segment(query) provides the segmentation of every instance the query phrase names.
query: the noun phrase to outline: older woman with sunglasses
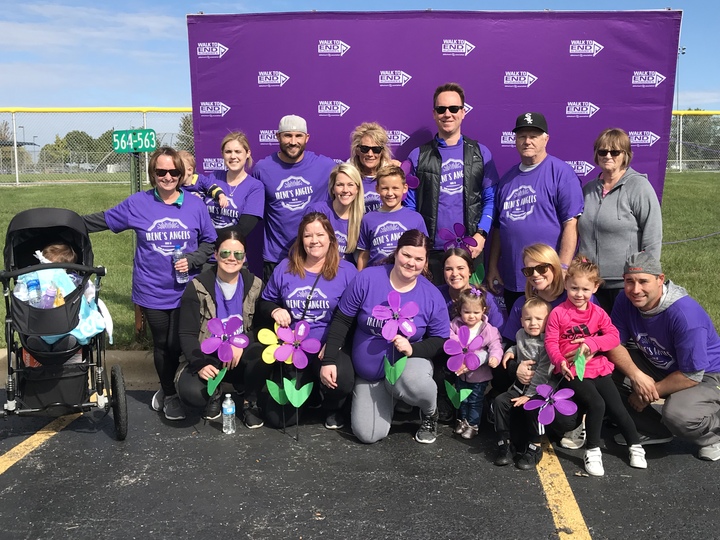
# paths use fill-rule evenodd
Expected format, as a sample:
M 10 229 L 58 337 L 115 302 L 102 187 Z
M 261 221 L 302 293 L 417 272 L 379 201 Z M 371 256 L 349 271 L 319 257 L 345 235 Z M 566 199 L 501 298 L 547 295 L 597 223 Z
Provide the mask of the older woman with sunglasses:
M 133 270 L 132 301 L 141 307 L 153 337 L 153 356 L 161 387 L 152 397 L 152 409 L 163 412 L 168 420 L 183 420 L 185 413 L 175 390 L 174 376 L 179 364 L 180 348 L 177 331 L 180 300 L 187 283 L 176 280 L 176 272 L 188 272 L 191 278 L 197 274 L 212 252 L 216 234 L 205 205 L 199 198 L 187 195 L 180 188 L 180 180 L 184 177 L 185 169 L 182 159 L 175 150 L 169 147 L 160 147 L 150 157 L 148 167 L 151 189 L 133 194 L 118 205 L 106 211 L 84 217 L 89 232 L 108 230 L 117 233 L 132 229 L 137 236 Z M 173 264 L 172 252 L 179 245 L 185 256 Z
M 375 122 L 365 122 L 355 128 L 351 136 L 351 149 L 350 162 L 356 167 L 363 177 L 365 212 L 375 211 L 379 209 L 381 205 L 380 197 L 376 189 L 375 175 L 383 167 L 391 164 L 400 166 L 400 162 L 393 159 L 388 145 L 389 141 L 387 133 L 384 128 Z
M 194 408 L 204 408 L 203 419 L 212 420 L 220 417 L 223 392 L 219 385 L 211 396 L 208 392 L 208 381 L 216 376 L 224 366 L 228 369 L 222 381 L 232 384 L 237 392 L 244 396 L 242 408 L 244 424 L 251 429 L 260 427 L 264 424 L 252 401 L 264 380 L 254 375 L 258 372 L 254 368 L 260 359 L 261 345 L 256 342 L 253 324 L 253 319 L 263 286 L 262 281 L 245 267 L 245 239 L 235 228 L 225 228 L 218 231 L 214 254 L 218 264 L 205 270 L 189 283 L 181 299 L 179 327 L 179 339 L 187 363 L 176 378 L 178 393 L 183 403 Z M 201 343 L 212 334 L 207 326 L 210 319 L 217 318 L 225 323 L 234 316 L 242 318 L 242 325 L 239 330 L 249 338 L 251 344 L 245 349 L 232 346 L 232 359 L 225 365 L 220 360 L 217 353 L 205 354 L 201 349 Z
M 662 217 L 658 198 L 646 175 L 637 172 L 629 166 L 633 155 L 628 134 L 623 129 L 613 128 L 602 131 L 594 143 L 594 160 L 601 170 L 600 176 L 583 187 L 585 209 L 578 222 L 578 231 L 580 239 L 579 250 L 598 265 L 604 283 L 596 294 L 599 303 L 607 313 L 611 312 L 616 296 L 623 287 L 623 271 L 625 262 L 629 255 L 644 250 L 660 261 L 662 238 Z

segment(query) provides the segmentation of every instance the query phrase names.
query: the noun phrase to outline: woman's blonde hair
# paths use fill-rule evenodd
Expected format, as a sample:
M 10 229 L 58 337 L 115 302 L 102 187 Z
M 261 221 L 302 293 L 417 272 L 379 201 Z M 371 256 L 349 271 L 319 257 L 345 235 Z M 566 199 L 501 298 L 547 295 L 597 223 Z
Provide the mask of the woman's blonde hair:
M 251 154 L 251 151 L 247 137 L 244 133 L 239 131 L 238 131 L 228 133 L 222 140 L 221 143 L 221 154 L 225 155 L 224 154 L 224 149 L 227 143 L 231 141 L 237 141 L 243 148 L 248 154 L 247 160 L 245 164 L 245 169 L 247 170 L 251 168 L 253 162 Z
M 560 260 L 555 250 L 550 245 L 539 243 L 525 247 L 523 251 L 523 260 L 530 258 L 541 264 L 547 264 L 551 265 L 553 272 L 553 280 L 550 287 L 549 293 L 555 298 L 559 297 L 564 292 L 564 285 L 563 272 Z M 525 295 L 527 299 L 538 294 L 529 279 L 526 280 Z
M 350 161 L 359 171 L 363 170 L 359 155 L 359 148 L 363 137 L 368 136 L 373 140 L 374 145 L 383 147 L 378 165 L 375 171 L 371 171 L 370 176 L 375 176 L 379 169 L 391 163 L 392 155 L 388 145 L 389 141 L 387 133 L 381 125 L 375 122 L 365 122 L 356 127 L 351 136 L 351 150 Z
M 354 165 L 347 163 L 343 163 L 336 166 L 331 172 L 329 180 L 329 193 L 332 200 L 336 198 L 334 191 L 337 177 L 339 173 L 346 174 L 357 187 L 357 196 L 350 206 L 350 215 L 348 221 L 348 228 L 346 254 L 353 254 L 357 248 L 357 244 L 359 237 L 361 221 L 365 211 L 364 194 L 364 190 L 361 175 Z

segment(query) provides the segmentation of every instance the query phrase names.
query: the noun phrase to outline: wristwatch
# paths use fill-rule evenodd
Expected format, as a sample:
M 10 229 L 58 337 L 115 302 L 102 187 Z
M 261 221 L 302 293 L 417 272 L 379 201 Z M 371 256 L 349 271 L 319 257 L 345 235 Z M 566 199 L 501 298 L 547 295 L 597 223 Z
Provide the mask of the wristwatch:
M 483 229 L 478 227 L 476 232 L 482 236 L 483 238 L 487 239 L 488 233 Z

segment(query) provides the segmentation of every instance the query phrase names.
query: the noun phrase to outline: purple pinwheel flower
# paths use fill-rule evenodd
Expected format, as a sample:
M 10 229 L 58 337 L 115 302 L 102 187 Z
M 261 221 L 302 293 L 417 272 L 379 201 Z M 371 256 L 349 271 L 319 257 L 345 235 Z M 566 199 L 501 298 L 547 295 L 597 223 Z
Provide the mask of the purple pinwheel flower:
M 382 336 L 388 341 L 393 341 L 399 330 L 408 338 L 414 335 L 417 329 L 412 319 L 419 311 L 418 305 L 412 301 L 408 302 L 403 306 L 400 305 L 401 299 L 399 292 L 392 290 L 388 296 L 388 301 L 389 307 L 378 305 L 372 309 L 372 315 L 375 319 L 386 321 L 383 326 L 382 331 Z
M 401 164 L 401 168 L 405 174 L 406 178 L 406 183 L 410 189 L 415 189 L 419 186 L 420 182 L 418 177 L 409 173 L 411 173 L 412 166 L 410 161 L 406 160 Z M 404 198 L 408 194 L 405 194 Z
M 461 326 L 458 330 L 457 340 L 450 338 L 444 344 L 443 348 L 446 353 L 451 355 L 447 362 L 448 369 L 455 372 L 461 368 L 463 364 L 471 371 L 476 370 L 480 365 L 480 359 L 475 353 L 481 349 L 484 343 L 483 337 L 479 335 L 470 341 L 470 329 L 466 326 Z
M 574 414 L 577 410 L 577 405 L 568 399 L 574 395 L 574 391 L 568 388 L 564 388 L 560 390 L 554 391 L 550 385 L 544 384 L 537 386 L 537 393 L 544 398 L 544 400 L 532 399 L 524 404 L 524 409 L 529 410 L 540 409 L 538 415 L 538 422 L 543 425 L 550 425 L 554 420 L 556 411 L 561 414 L 567 416 Z
M 227 363 L 231 361 L 233 357 L 232 345 L 238 348 L 246 348 L 250 342 L 247 336 L 239 332 L 242 325 L 242 319 L 237 316 L 231 316 L 224 325 L 220 318 L 213 318 L 208 321 L 207 327 L 212 336 L 207 338 L 201 343 L 201 351 L 206 354 L 210 354 L 217 351 L 218 357 L 223 363 Z
M 453 247 L 457 247 L 470 252 L 470 247 L 477 247 L 477 241 L 470 236 L 465 236 L 466 233 L 464 225 L 460 223 L 455 223 L 453 226 L 453 231 L 443 228 L 438 231 L 439 237 L 446 241 L 443 248 L 446 250 Z
M 294 331 L 287 327 L 279 327 L 277 330 L 277 337 L 284 342 L 275 350 L 274 355 L 277 362 L 286 362 L 289 360 L 299 369 L 305 368 L 308 364 L 308 359 L 306 353 L 314 354 L 319 352 L 321 348 L 321 344 L 319 340 L 315 338 L 308 338 L 310 326 L 306 321 L 302 320 L 296 324 Z

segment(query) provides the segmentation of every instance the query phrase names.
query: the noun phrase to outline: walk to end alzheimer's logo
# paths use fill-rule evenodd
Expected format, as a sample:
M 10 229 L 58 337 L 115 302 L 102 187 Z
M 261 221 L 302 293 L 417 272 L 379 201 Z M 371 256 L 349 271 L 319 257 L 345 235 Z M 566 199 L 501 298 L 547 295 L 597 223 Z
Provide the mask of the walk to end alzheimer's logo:
M 340 101 L 329 100 L 325 101 L 320 100 L 318 104 L 318 115 L 320 116 L 331 117 L 336 116 L 340 117 L 344 115 L 351 107 Z
M 259 71 L 257 79 L 258 87 L 281 87 L 288 81 L 290 77 L 280 71 Z
M 218 42 L 198 42 L 196 49 L 196 54 L 197 58 L 222 58 L 229 48 Z
M 225 170 L 225 166 L 223 158 L 203 158 L 202 170 L 206 171 L 210 171 Z
M 200 116 L 205 117 L 224 117 L 225 115 L 231 108 L 223 103 L 219 101 L 204 101 L 200 103 Z
M 570 56 L 587 57 L 589 56 L 594 57 L 605 48 L 601 44 L 593 40 L 570 40 L 569 52 Z
M 341 40 L 331 40 L 319 39 L 317 49 L 318 56 L 325 57 L 341 57 L 352 47 Z
M 381 70 L 379 75 L 378 82 L 381 87 L 401 87 L 406 85 L 412 78 L 412 76 L 401 70 Z
M 441 54 L 444 56 L 466 56 L 475 49 L 474 45 L 468 41 L 463 39 L 442 39 Z
M 259 131 L 258 142 L 262 145 L 266 146 L 269 145 L 274 145 L 278 143 L 276 133 L 277 135 L 277 129 L 262 129 Z
M 503 80 L 505 88 L 529 88 L 538 78 L 528 71 L 506 71 Z
M 511 131 L 503 131 L 501 137 L 501 147 L 515 147 L 516 140 L 515 137 L 515 133 Z
M 634 71 L 632 78 L 632 87 L 657 87 L 667 78 L 656 71 Z
M 464 105 L 464 111 L 466 115 L 472 111 L 473 109 L 473 107 L 466 102 Z
M 628 133 L 630 140 L 632 146 L 643 147 L 649 147 L 654 145 L 661 137 L 651 131 L 629 131 Z
M 591 171 L 595 169 L 595 166 L 590 163 L 586 161 L 566 161 L 566 163 L 570 165 L 578 176 L 587 176 Z
M 590 102 L 568 102 L 566 108 L 566 117 L 571 118 L 590 118 L 600 110 L 599 107 Z
M 402 131 L 398 130 L 388 130 L 386 131 L 388 138 L 388 146 L 399 146 L 403 144 L 408 140 L 409 140 L 410 136 Z

